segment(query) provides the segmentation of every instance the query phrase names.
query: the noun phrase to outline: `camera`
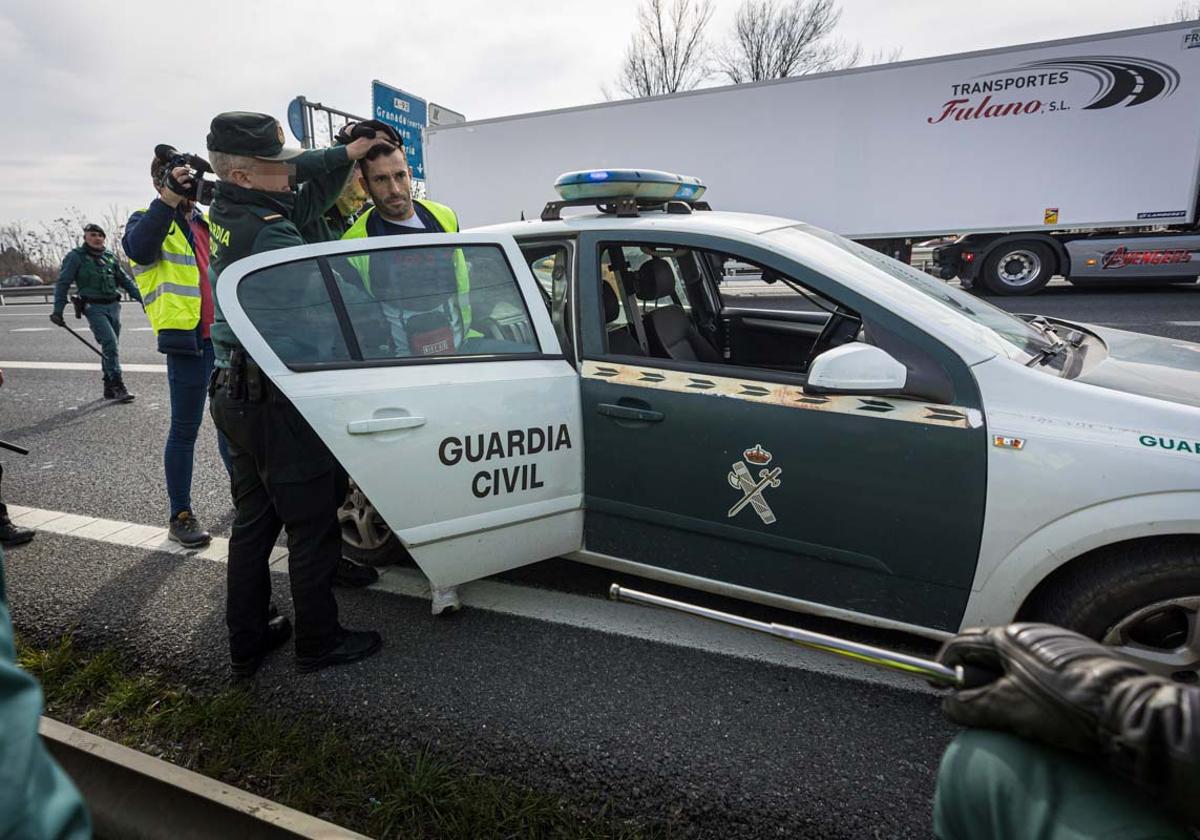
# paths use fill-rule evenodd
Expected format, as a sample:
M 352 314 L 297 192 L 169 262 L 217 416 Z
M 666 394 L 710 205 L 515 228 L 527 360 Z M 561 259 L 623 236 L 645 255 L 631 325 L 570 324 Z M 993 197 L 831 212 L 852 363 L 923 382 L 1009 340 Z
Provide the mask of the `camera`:
M 154 151 L 156 159 L 164 165 L 163 172 L 159 179 L 160 185 L 186 198 L 203 205 L 211 205 L 216 181 L 202 177 L 206 173 L 212 173 L 213 169 L 207 160 L 197 155 L 180 152 L 173 147 L 165 144 L 158 144 Z M 173 177 L 173 170 L 179 167 L 186 167 L 191 177 L 191 185 L 184 185 Z

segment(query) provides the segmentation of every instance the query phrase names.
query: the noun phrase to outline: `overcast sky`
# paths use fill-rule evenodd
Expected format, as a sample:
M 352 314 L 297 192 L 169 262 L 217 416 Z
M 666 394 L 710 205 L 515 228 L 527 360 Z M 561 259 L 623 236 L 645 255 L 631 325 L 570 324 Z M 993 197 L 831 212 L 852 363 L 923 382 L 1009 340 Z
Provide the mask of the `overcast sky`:
M 202 153 L 211 116 L 226 110 L 263 110 L 284 121 L 287 103 L 298 94 L 351 112 L 370 114 L 370 80 L 378 78 L 477 119 L 588 103 L 602 99 L 601 85 L 613 82 L 635 21 L 637 0 L 328 0 L 201 0 L 195 3 L 73 0 L 6 0 L 0 12 L 0 59 L 4 128 L 0 135 L 0 222 L 21 221 L 32 224 L 61 215 L 71 206 L 96 219 L 114 206 L 125 212 L 146 205 L 152 197 L 147 166 L 156 142 Z M 864 53 L 901 47 L 904 60 L 1153 25 L 1170 19 L 1180 0 L 974 0 L 842 0 L 841 39 L 862 44 Z M 741 0 L 718 0 L 711 36 L 723 37 Z

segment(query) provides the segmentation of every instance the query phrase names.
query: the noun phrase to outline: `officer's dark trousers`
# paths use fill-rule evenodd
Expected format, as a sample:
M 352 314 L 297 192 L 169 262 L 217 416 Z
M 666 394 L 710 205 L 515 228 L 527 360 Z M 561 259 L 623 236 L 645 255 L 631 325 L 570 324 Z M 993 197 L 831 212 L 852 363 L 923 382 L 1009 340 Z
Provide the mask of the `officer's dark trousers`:
M 337 645 L 338 611 L 332 588 L 336 566 L 341 554 L 341 535 L 336 513 L 347 493 L 347 477 L 328 450 L 287 399 L 265 382 L 265 397 L 257 402 L 230 399 L 224 388 L 218 388 L 212 397 L 210 410 L 216 426 L 226 435 L 232 466 L 232 490 L 236 511 L 228 552 L 226 616 L 232 659 L 248 659 L 263 651 L 271 593 L 269 557 L 282 526 L 287 528 L 290 581 L 294 609 L 296 653 L 301 656 L 318 655 Z
M 119 301 L 111 303 L 88 303 L 84 313 L 92 332 L 102 351 L 102 372 L 105 378 L 122 379 L 122 371 L 120 366 L 118 345 L 121 326 L 120 321 L 121 305 Z

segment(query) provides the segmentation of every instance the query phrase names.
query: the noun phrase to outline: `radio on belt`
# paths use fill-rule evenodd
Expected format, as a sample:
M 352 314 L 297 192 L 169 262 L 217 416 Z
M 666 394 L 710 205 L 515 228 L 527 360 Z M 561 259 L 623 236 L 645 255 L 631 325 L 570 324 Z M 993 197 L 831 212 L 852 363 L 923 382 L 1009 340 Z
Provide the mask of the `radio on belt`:
M 555 189 L 565 201 L 625 197 L 651 201 L 668 201 L 673 200 L 694 201 L 700 198 L 707 188 L 698 178 L 654 170 L 636 169 L 599 169 L 564 173 L 555 181 Z

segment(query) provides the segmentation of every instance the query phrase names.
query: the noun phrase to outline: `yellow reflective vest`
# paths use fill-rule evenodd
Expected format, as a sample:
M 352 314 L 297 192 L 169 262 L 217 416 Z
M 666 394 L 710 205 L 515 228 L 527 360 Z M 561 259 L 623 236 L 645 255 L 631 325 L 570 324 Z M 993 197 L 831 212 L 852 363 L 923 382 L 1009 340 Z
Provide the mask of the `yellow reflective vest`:
M 456 250 L 453 258 L 457 283 L 458 301 L 465 331 L 469 330 L 471 323 L 471 309 L 469 297 L 470 285 L 469 270 L 462 250 Z M 414 203 L 419 204 L 430 213 L 442 228 L 444 232 L 456 234 L 459 230 L 457 216 L 450 207 L 424 199 L 414 199 Z M 368 219 L 375 207 L 366 210 L 344 234 L 341 238 L 346 240 L 368 237 L 367 224 Z M 371 293 L 371 284 L 368 255 L 360 255 L 348 258 L 350 262 L 360 274 L 366 292 Z
M 195 329 L 201 318 L 201 294 L 199 270 L 195 255 L 184 232 L 174 219 L 160 248 L 159 259 L 148 265 L 133 264 L 133 272 L 151 326 L 156 334 L 165 329 L 180 330 Z

